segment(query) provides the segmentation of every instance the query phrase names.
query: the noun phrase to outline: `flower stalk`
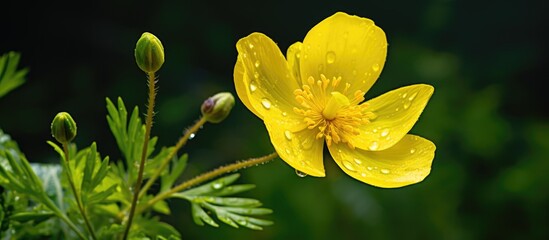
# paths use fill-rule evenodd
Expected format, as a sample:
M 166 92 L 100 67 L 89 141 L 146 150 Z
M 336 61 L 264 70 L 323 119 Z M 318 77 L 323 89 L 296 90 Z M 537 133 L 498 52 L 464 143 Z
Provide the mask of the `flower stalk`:
M 149 142 L 150 138 L 150 134 L 152 126 L 154 112 L 154 108 L 156 96 L 156 78 L 154 72 L 149 72 L 148 75 L 149 97 L 146 117 L 144 141 L 142 151 L 141 158 L 138 170 L 138 174 L 137 179 L 135 184 L 134 193 L 128 217 L 127 222 L 126 228 L 122 239 L 127 239 L 129 234 L 135 213 L 135 211 L 139 197 L 140 190 L 143 179 L 144 168 L 147 155 Z
M 141 190 L 138 197 L 142 197 L 152 185 L 159 176 L 168 165 L 170 161 L 184 145 L 185 145 L 192 135 L 196 133 L 207 121 L 205 117 L 201 117 L 194 125 L 185 132 L 184 136 L 181 137 L 171 152 L 163 159 L 160 167 L 154 174 L 154 175 L 149 178 L 146 183 Z
M 224 166 L 220 167 L 209 172 L 204 173 L 182 183 L 165 192 L 159 194 L 145 204 L 135 212 L 140 213 L 145 210 L 152 206 L 159 201 L 169 198 L 172 194 L 176 193 L 214 178 L 227 173 L 232 172 L 249 167 L 256 166 L 260 164 L 266 163 L 278 157 L 278 154 L 275 152 L 268 155 L 262 157 L 247 159 L 249 160 L 240 161 Z
M 74 195 L 77 203 L 78 208 L 84 220 L 86 226 L 89 232 L 92 239 L 96 240 L 98 238 L 97 237 L 87 215 L 86 209 L 84 208 L 81 197 L 78 193 L 74 182 L 72 178 L 72 172 L 70 169 L 69 160 L 70 158 L 68 148 L 68 142 L 63 142 L 62 144 L 64 153 L 65 155 L 65 161 L 67 172 L 66 170 L 68 181 L 69 179 L 69 184 Z

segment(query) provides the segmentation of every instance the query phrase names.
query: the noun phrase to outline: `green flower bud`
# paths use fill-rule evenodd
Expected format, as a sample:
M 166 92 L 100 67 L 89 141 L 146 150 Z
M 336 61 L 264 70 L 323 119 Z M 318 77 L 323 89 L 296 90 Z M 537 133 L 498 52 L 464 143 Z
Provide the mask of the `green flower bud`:
M 229 114 L 235 103 L 234 97 L 231 93 L 227 92 L 223 92 L 215 95 L 205 100 L 201 107 L 201 112 L 208 122 L 213 123 L 218 123 L 224 120 Z
M 163 46 L 161 42 L 157 37 L 150 33 L 146 32 L 141 36 L 136 45 L 135 52 L 135 56 L 136 62 L 140 69 L 147 73 L 154 73 L 160 69 L 164 62 L 164 50 Z
M 53 137 L 59 142 L 63 144 L 69 142 L 74 139 L 77 133 L 77 129 L 76 124 L 72 117 L 67 112 L 61 112 L 56 115 L 51 124 L 51 132 Z

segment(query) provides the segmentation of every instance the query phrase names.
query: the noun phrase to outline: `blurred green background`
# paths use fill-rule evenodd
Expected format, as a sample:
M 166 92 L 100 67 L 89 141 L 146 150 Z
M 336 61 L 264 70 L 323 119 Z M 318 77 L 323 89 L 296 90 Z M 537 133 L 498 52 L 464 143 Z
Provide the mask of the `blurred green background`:
M 371 98 L 394 88 L 417 83 L 427 83 L 435 86 L 435 92 L 420 119 L 411 132 L 425 137 L 436 143 L 437 151 L 430 176 L 422 183 L 399 189 L 381 189 L 363 184 L 347 176 L 326 156 L 327 178 L 299 178 L 290 167 L 279 160 L 259 167 L 243 170 L 241 182 L 257 184 L 257 188 L 245 195 L 260 199 L 275 212 L 268 217 L 276 224 L 261 231 L 243 229 L 200 227 L 192 222 L 188 202 L 171 200 L 174 214 L 162 218 L 178 227 L 185 239 L 549 239 L 549 111 L 546 90 L 541 86 L 546 78 L 548 59 L 548 4 L 542 1 L 480 1 L 434 0 L 412 1 L 268 1 L 225 1 L 218 3 L 203 1 L 140 1 L 118 0 L 78 2 L 64 4 L 47 1 L 28 3 L 14 1 L 2 4 L 3 30 L 0 34 L 0 54 L 12 50 L 23 53 L 21 65 L 30 68 L 27 83 L 0 100 L 0 127 L 17 141 L 30 160 L 40 162 L 57 161 L 56 155 L 44 141 L 50 140 L 49 125 L 56 112 L 69 111 L 78 123 L 80 133 L 75 142 L 84 147 L 97 140 L 100 152 L 115 159 L 120 157 L 106 123 L 105 98 L 123 97 L 127 105 L 144 107 L 146 96 L 145 75 L 135 66 L 132 49 L 142 32 L 149 31 L 161 38 L 166 50 L 166 63 L 160 72 L 156 123 L 153 130 L 161 145 L 174 145 L 182 131 L 199 117 L 199 106 L 204 99 L 222 90 L 235 93 L 232 77 L 238 39 L 256 31 L 265 33 L 277 42 L 283 52 L 293 42 L 302 40 L 309 29 L 325 18 L 339 11 L 370 18 L 385 31 L 389 42 L 387 62 L 380 78 L 366 97 Z M 208 125 L 183 149 L 190 154 L 190 165 L 183 178 L 240 159 L 264 155 L 273 151 L 263 124 L 238 101 L 231 116 L 220 125 Z

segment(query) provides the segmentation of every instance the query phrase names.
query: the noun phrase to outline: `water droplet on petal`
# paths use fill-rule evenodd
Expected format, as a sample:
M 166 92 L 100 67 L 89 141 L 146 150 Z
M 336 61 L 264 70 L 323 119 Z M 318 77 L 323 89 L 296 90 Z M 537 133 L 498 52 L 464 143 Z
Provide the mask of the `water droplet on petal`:
M 413 154 L 417 151 L 416 150 L 415 148 L 411 148 L 410 151 L 411 154 Z
M 257 86 L 255 82 L 256 81 L 251 81 L 249 87 L 250 91 L 253 92 L 257 90 Z
M 386 169 L 381 169 L 380 172 L 384 174 L 389 174 L 390 172 L 390 170 Z
M 362 172 L 361 175 L 362 177 L 366 177 L 367 174 L 364 172 Z
M 378 65 L 377 63 L 372 65 L 372 70 L 375 72 L 379 71 L 380 69 L 379 63 Z
M 386 137 L 389 133 L 389 129 L 385 129 L 380 133 L 381 137 Z
M 271 107 L 271 103 L 269 99 L 265 98 L 264 97 L 261 101 L 262 106 L 266 109 L 269 110 Z
M 285 149 L 286 153 L 289 154 L 291 153 L 290 149 Z
M 353 172 L 357 170 L 355 169 L 353 164 L 350 162 L 345 160 L 343 161 L 342 162 L 343 166 L 348 170 Z
M 287 112 L 282 112 L 282 114 L 281 112 L 282 116 L 286 117 L 287 116 Z
M 284 133 L 285 136 L 287 140 L 291 140 L 292 138 L 292 133 L 288 130 L 287 129 Z
M 410 101 L 411 101 L 417 96 L 417 92 L 413 94 L 407 99 Z
M 260 75 L 257 71 L 255 72 L 254 73 L 254 77 L 255 79 L 259 79 Z
M 260 66 L 260 64 L 259 60 L 257 60 L 254 65 L 255 65 L 256 68 Z
M 336 55 L 333 51 L 329 51 L 326 55 L 326 61 L 329 65 L 330 64 L 334 63 L 336 59 Z
M 379 143 L 376 141 L 372 141 L 369 146 L 369 150 L 377 150 L 379 146 Z
M 315 141 L 310 138 L 307 138 L 303 139 L 303 140 L 301 144 L 304 150 L 308 150 L 308 149 L 312 148 L 314 142 Z
M 250 49 L 253 49 L 254 47 L 255 46 L 251 43 L 248 44 L 248 45 Z
M 361 165 L 362 163 L 363 162 L 359 159 L 355 158 L 354 161 L 356 164 Z
M 408 93 L 405 93 L 401 94 L 402 99 L 403 98 L 406 98 L 407 94 Z
M 307 174 L 296 169 L 295 172 L 298 177 L 306 177 L 307 175 Z
M 367 169 L 368 170 L 370 171 L 374 169 L 370 166 L 368 166 Z
M 409 102 L 405 102 L 403 106 L 404 109 L 408 109 L 410 107 L 411 103 Z

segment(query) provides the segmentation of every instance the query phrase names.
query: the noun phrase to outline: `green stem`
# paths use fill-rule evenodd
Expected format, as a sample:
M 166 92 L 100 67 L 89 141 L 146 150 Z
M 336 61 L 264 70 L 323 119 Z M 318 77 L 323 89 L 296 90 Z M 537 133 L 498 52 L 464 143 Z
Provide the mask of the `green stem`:
M 55 213 L 57 217 L 58 217 L 62 220 L 82 239 L 87 239 L 85 236 L 78 228 L 53 202 L 49 197 L 45 196 L 42 202 L 51 210 Z
M 62 143 L 65 156 L 66 167 L 67 171 L 66 170 L 67 177 L 78 206 L 80 213 L 81 213 L 88 230 L 89 231 L 91 236 L 93 240 L 97 239 L 97 238 L 94 231 L 92 226 L 87 216 L 87 214 L 82 203 L 81 197 L 77 192 L 76 187 L 73 180 L 69 162 L 69 157 L 68 144 L 66 143 Z
M 144 205 L 137 210 L 139 213 L 143 211 L 152 206 L 159 201 L 163 200 L 170 197 L 173 194 L 188 188 L 199 184 L 209 180 L 226 173 L 253 166 L 268 162 L 278 157 L 278 154 L 275 152 L 268 155 L 262 157 L 249 159 L 248 160 L 240 161 L 224 166 L 218 168 L 209 172 L 202 174 L 191 179 L 165 192 L 161 193 L 149 201 Z
M 130 231 L 140 193 L 140 190 L 143 179 L 143 175 L 145 162 L 147 155 L 151 129 L 154 112 L 154 108 L 156 95 L 156 89 L 155 85 L 156 83 L 155 72 L 148 72 L 148 81 L 149 91 L 148 106 L 146 118 L 146 124 L 144 140 L 141 157 L 138 173 L 137 179 L 135 185 L 133 198 L 127 222 L 127 225 L 122 239 L 127 239 Z
M 155 175 L 151 176 L 143 187 L 140 192 L 139 197 L 142 197 L 152 185 L 154 182 L 168 165 L 170 161 L 177 153 L 186 143 L 189 139 L 191 135 L 196 133 L 207 121 L 204 117 L 201 117 L 194 125 L 185 132 L 184 136 L 181 137 L 173 149 L 166 158 L 164 158 L 160 167 L 154 174 Z

